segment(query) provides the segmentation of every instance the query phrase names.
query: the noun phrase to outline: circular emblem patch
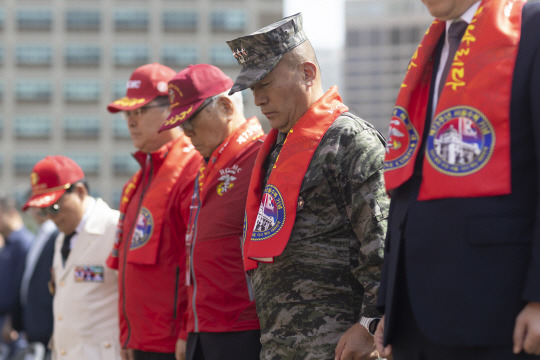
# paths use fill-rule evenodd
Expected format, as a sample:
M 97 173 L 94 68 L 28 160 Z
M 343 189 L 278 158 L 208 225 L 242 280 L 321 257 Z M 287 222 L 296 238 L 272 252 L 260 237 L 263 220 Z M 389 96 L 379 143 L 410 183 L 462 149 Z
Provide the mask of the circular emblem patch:
M 286 217 L 283 199 L 282 195 L 276 187 L 272 185 L 267 185 L 264 191 L 252 235 L 252 241 L 258 241 L 265 240 L 271 237 L 281 230 L 283 226 Z
M 153 232 L 154 227 L 154 223 L 152 215 L 147 208 L 143 207 L 140 212 L 138 216 L 136 224 L 132 237 L 130 247 L 131 250 L 140 248 L 146 244 L 150 238 Z
M 413 155 L 417 148 L 419 139 L 417 131 L 413 126 L 409 118 L 407 111 L 402 107 L 394 107 L 394 110 L 390 124 L 386 149 L 387 152 L 384 165 L 385 169 L 391 170 L 399 168 L 407 164 Z
M 461 106 L 448 109 L 437 115 L 433 121 L 427 142 L 427 159 L 434 168 L 447 175 L 460 176 L 469 175 L 478 171 L 488 162 L 493 152 L 495 141 L 495 133 L 493 127 L 484 114 L 472 107 Z

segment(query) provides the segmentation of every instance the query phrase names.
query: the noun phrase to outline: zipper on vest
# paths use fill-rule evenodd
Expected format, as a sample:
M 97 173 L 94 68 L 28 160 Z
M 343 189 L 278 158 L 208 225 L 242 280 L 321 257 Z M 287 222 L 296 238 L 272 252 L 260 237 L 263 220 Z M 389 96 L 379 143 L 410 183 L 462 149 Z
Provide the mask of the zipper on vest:
M 129 343 L 131 335 L 131 326 L 127 315 L 126 306 L 125 277 L 125 272 L 129 248 L 131 241 L 131 237 L 133 233 L 134 229 L 136 225 L 137 220 L 136 218 L 132 225 L 127 237 L 123 239 L 124 243 L 124 257 L 123 261 L 122 282 L 122 289 L 123 295 L 122 308 L 123 312 L 127 325 L 127 337 L 125 342 L 121 347 L 126 348 Z M 153 168 L 153 164 L 151 159 L 151 155 L 149 152 L 147 155 L 145 169 L 149 167 L 149 171 L 143 173 L 143 177 L 142 182 L 143 190 L 140 196 L 137 211 L 137 216 L 140 211 L 143 199 L 146 192 L 148 188 L 152 178 Z
M 198 174 L 195 181 L 194 194 L 197 198 L 197 209 L 194 221 L 194 228 L 192 242 L 190 252 L 190 268 L 189 270 L 191 274 L 193 282 L 192 310 L 194 317 L 194 332 L 197 333 L 199 332 L 199 326 L 196 303 L 197 289 L 197 280 L 195 275 L 194 266 L 194 259 L 193 255 L 197 237 L 198 216 L 201 208 L 201 204 L 199 182 L 199 176 Z
M 254 299 L 255 299 L 251 281 L 251 277 L 246 271 L 245 276 L 246 283 L 249 299 L 250 301 L 254 301 Z M 243 238 L 242 236 L 239 237 L 240 243 L 240 248 L 241 254 L 243 251 L 242 246 L 243 240 L 242 242 Z

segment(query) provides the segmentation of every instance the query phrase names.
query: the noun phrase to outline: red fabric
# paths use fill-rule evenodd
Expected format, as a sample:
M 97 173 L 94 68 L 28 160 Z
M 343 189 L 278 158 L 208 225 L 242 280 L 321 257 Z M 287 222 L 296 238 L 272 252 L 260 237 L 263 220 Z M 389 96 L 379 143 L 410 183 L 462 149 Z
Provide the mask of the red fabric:
M 250 291 L 242 263 L 241 244 L 244 211 L 250 177 L 256 155 L 262 144 L 263 131 L 258 120 L 251 117 L 215 150 L 207 163 L 201 170 L 197 188 L 202 188 L 202 192 L 196 192 L 192 200 L 191 215 L 189 219 L 189 227 L 186 237 L 191 236 L 192 247 L 185 250 L 193 253 L 193 272 L 190 277 L 190 284 L 187 288 L 188 292 L 188 310 L 186 314 L 186 322 L 181 334 L 184 338 L 187 332 L 227 332 L 260 329 L 254 300 L 250 298 Z
M 246 208 L 246 233 L 244 239 L 243 249 L 244 266 L 246 271 L 257 267 L 256 261 L 267 262 L 273 262 L 273 258 L 281 254 L 287 244 L 295 219 L 298 196 L 303 179 L 313 155 L 320 141 L 330 126 L 339 115 L 348 110 L 337 91 L 337 87 L 332 87 L 325 95 L 309 108 L 307 112 L 302 116 L 289 132 L 269 178 L 264 194 L 261 188 L 261 180 L 265 170 L 264 163 L 277 137 L 277 130 L 273 130 L 268 136 L 258 156 L 252 176 Z M 270 229 L 258 231 L 257 226 L 261 213 L 271 207 L 275 214 L 275 222 Z
M 525 1 L 483 0 L 466 32 L 454 58 L 447 79 L 440 79 L 446 83 L 437 105 L 426 142 L 422 181 L 419 200 L 453 197 L 472 197 L 502 195 L 511 192 L 509 125 L 510 96 L 514 66 L 520 37 L 521 11 Z M 391 190 L 401 185 L 412 175 L 419 142 L 423 135 L 433 67 L 433 53 L 446 23 L 435 20 L 427 32 L 412 59 L 397 100 L 389 131 L 389 139 L 385 161 L 385 179 L 387 190 Z M 443 150 L 437 150 L 445 140 L 454 142 L 443 155 Z M 474 156 L 467 155 L 461 146 L 468 149 Z M 489 90 L 495 87 L 500 90 L 495 94 Z
M 193 182 L 202 159 L 184 134 L 151 154 L 151 166 L 146 163 L 147 154 L 139 152 L 134 155 L 142 169 L 126 185 L 120 208 L 125 211 L 125 216 L 117 243 L 118 257 L 111 256 L 108 260 L 108 266 L 118 267 L 119 287 L 120 342 L 123 347 L 145 351 L 173 353 L 180 329 L 181 320 L 187 304 L 186 294 L 183 282 L 184 242 L 187 212 Z M 134 250 L 141 255 L 132 256 L 129 247 L 131 238 L 142 208 L 147 208 L 153 215 L 155 225 L 161 223 L 159 229 L 154 228 L 150 239 L 146 245 Z M 149 245 L 149 256 L 145 257 L 141 251 Z M 152 195 L 161 199 L 149 200 Z

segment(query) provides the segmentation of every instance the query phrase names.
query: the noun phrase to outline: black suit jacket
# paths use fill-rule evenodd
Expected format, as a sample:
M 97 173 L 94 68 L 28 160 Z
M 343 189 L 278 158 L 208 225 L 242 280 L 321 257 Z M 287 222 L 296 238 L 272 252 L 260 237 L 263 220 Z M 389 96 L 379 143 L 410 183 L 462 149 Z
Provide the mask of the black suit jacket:
M 512 85 L 510 118 L 512 194 L 504 196 L 473 198 L 453 198 L 425 201 L 416 201 L 420 180 L 419 172 L 392 195 L 383 273 L 378 302 L 380 307 L 386 314 L 385 343 L 392 343 L 394 308 L 397 301 L 398 269 L 404 270 L 412 309 L 421 331 L 432 341 L 438 344 L 455 346 L 510 345 L 516 316 L 528 301 L 540 301 L 540 186 L 539 181 L 540 159 L 540 3 L 525 4 L 523 14 L 522 31 Z M 498 89 L 485 89 L 492 92 Z
M 22 310 L 22 324 L 25 331 L 30 342 L 40 342 L 47 345 L 52 334 L 53 328 L 53 318 L 52 301 L 53 297 L 49 291 L 48 283 L 51 278 L 51 270 L 54 252 L 55 240 L 59 232 L 57 230 L 50 235 L 39 256 L 29 282 L 28 289 L 27 303 Z

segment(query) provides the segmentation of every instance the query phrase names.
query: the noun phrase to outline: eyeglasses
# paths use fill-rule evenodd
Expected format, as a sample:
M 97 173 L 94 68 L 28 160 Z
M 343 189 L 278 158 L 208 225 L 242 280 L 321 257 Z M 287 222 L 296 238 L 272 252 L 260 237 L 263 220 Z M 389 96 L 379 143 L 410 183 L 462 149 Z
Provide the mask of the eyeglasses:
M 39 208 L 39 214 L 45 217 L 50 215 L 51 216 L 57 215 L 60 211 L 61 209 L 60 204 L 65 194 L 73 192 L 73 185 L 68 188 L 55 204 L 52 205 L 47 207 Z
M 43 208 L 39 208 L 39 211 L 40 215 L 45 216 L 43 217 L 51 215 L 52 216 L 56 215 L 60 211 L 60 207 L 58 203 L 56 203 L 48 207 Z
M 189 118 L 189 119 L 180 124 L 180 126 L 183 130 L 192 131 L 193 131 L 194 127 L 193 126 L 193 121 L 199 113 L 201 113 L 204 108 L 205 108 L 214 102 L 218 97 L 217 95 L 205 99 L 204 101 L 199 107 Z
M 169 105 L 168 101 L 167 103 L 162 103 L 151 105 L 147 105 L 133 110 L 123 111 L 123 114 L 126 120 L 127 119 L 133 117 L 139 117 L 150 108 L 162 107 L 169 106 Z

